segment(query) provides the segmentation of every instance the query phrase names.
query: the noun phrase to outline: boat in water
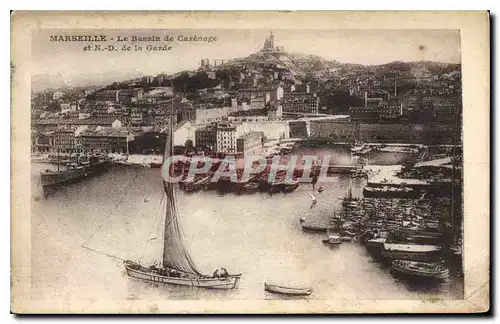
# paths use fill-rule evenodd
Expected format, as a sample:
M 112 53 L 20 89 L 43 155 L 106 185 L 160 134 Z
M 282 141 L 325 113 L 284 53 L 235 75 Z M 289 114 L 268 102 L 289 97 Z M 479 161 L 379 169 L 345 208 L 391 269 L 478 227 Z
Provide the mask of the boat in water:
M 260 184 L 256 182 L 248 182 L 248 183 L 244 185 L 244 192 L 249 194 L 258 192 L 259 190 L 260 192 Z
M 303 232 L 304 231 L 320 233 L 326 233 L 328 230 L 328 226 L 325 224 L 316 223 L 311 221 L 309 221 L 305 218 L 301 217 L 299 220 L 301 224 Z
M 61 185 L 78 181 L 102 172 L 106 171 L 110 164 L 108 159 L 95 156 L 91 156 L 85 161 L 77 160 L 77 162 L 66 164 L 62 169 L 58 163 L 58 170 L 54 170 L 48 169 L 41 172 L 41 179 L 42 187 L 46 189 L 57 185 Z
M 391 264 L 391 271 L 395 276 L 400 277 L 406 279 L 414 280 L 433 281 L 442 281 L 446 280 L 449 276 L 449 269 L 441 262 L 422 262 L 403 260 L 393 260 Z
M 331 234 L 326 238 L 321 241 L 325 244 L 334 245 L 339 245 L 343 243 L 343 242 L 340 236 L 339 235 Z
M 383 257 L 390 260 L 399 259 L 426 262 L 431 261 L 437 259 L 440 255 L 442 251 L 440 246 L 434 245 L 411 244 L 397 243 L 387 243 L 387 242 L 383 244 L 383 249 L 382 253 Z
M 211 178 L 211 177 L 207 175 L 205 176 L 199 177 L 193 181 L 185 183 L 183 187 L 184 191 L 188 193 L 192 193 L 197 192 L 203 189 L 208 182 L 210 182 Z
M 373 198 L 397 198 L 416 199 L 422 196 L 422 191 L 412 188 L 408 187 L 397 186 L 399 187 L 393 186 L 385 186 L 379 187 L 367 186 L 363 188 L 363 196 Z
M 155 256 L 155 260 L 151 264 L 147 265 L 129 260 L 124 261 L 124 266 L 128 276 L 150 282 L 215 289 L 233 289 L 237 287 L 242 274 L 230 274 L 226 273 L 222 275 L 216 274 L 210 276 L 202 274 L 196 266 L 188 250 L 185 245 L 185 241 L 180 224 L 178 220 L 179 216 L 174 188 L 174 184 L 163 180 L 164 195 L 162 200 L 166 205 L 166 211 L 158 222 L 160 237 L 155 240 L 159 245 L 158 248 L 159 253 Z M 166 142 L 164 160 L 167 160 L 173 153 L 173 128 L 170 123 L 170 135 Z
M 285 193 L 289 193 L 294 191 L 295 190 L 299 187 L 299 182 L 296 180 L 294 180 L 284 181 L 282 191 Z
M 313 292 L 313 288 L 307 288 L 287 287 L 283 286 L 269 283 L 265 282 L 264 285 L 265 291 L 272 293 L 287 295 L 301 296 L 305 296 L 309 295 Z

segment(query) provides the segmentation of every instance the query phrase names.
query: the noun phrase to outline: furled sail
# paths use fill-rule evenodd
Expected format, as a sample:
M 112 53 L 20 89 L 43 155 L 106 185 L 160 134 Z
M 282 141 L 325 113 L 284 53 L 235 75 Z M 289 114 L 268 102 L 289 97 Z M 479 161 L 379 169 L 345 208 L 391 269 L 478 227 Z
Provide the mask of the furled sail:
M 178 213 L 174 188 L 174 183 L 163 180 L 166 202 L 166 215 L 164 221 L 163 250 L 163 266 L 175 269 L 192 274 L 201 275 L 197 269 L 185 245 L 182 230 L 178 221 Z M 173 127 L 171 121 L 170 123 L 168 133 L 169 135 L 166 140 L 164 158 L 164 162 L 168 158 L 173 155 Z

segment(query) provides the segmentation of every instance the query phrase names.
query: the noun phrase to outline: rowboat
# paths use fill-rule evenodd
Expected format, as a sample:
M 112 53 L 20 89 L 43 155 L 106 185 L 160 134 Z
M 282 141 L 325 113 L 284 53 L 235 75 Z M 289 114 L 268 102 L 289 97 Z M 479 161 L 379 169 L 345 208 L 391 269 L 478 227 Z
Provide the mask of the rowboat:
M 449 277 L 449 270 L 442 263 L 436 262 L 420 262 L 404 260 L 393 260 L 391 266 L 391 271 L 395 276 L 402 277 L 408 279 L 421 279 L 427 281 L 443 281 Z
M 338 245 L 342 244 L 342 241 L 340 236 L 336 235 L 329 235 L 328 238 L 322 240 L 323 243 L 326 244 L 334 245 Z
M 287 287 L 269 283 L 264 283 L 265 291 L 272 293 L 287 295 L 303 296 L 311 294 L 313 290 L 311 288 L 307 288 Z

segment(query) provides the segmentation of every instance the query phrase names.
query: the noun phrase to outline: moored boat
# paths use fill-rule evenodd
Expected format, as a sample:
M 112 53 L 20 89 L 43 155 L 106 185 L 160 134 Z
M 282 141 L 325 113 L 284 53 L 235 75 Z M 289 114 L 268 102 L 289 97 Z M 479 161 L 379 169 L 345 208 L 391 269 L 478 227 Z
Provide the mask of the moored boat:
M 255 193 L 259 191 L 260 189 L 260 184 L 256 182 L 250 182 L 246 184 L 245 184 L 244 188 L 244 192 L 247 193 Z
M 288 295 L 303 296 L 309 295 L 313 292 L 313 288 L 307 288 L 287 287 L 283 286 L 269 283 L 265 282 L 267 283 L 264 283 L 265 291 L 267 291 L 273 293 Z
M 99 173 L 106 171 L 109 165 L 108 160 L 101 160 L 93 158 L 87 163 L 76 163 L 68 164 L 65 169 L 61 170 L 54 171 L 49 169 L 41 172 L 41 180 L 43 188 L 52 187 L 50 186 L 60 185 L 80 180 Z
M 289 180 L 291 181 L 287 181 L 282 185 L 284 185 L 282 189 L 283 192 L 288 193 L 292 192 L 298 188 L 299 186 L 299 182 L 296 180 Z
M 405 260 L 393 260 L 391 264 L 391 271 L 393 275 L 407 279 L 423 280 L 428 281 L 442 281 L 446 280 L 449 276 L 449 269 L 441 262 L 421 262 Z
M 382 254 L 384 258 L 391 260 L 395 259 L 399 259 L 415 261 L 420 261 L 424 262 L 431 261 L 437 259 L 440 255 L 441 251 L 441 247 L 436 245 L 407 244 L 397 243 L 383 243 L 383 249 Z
M 334 245 L 338 245 L 342 244 L 342 241 L 340 236 L 339 235 L 335 235 L 331 234 L 333 235 L 327 235 L 329 236 L 321 241 L 325 244 Z
M 169 284 L 187 286 L 191 286 L 203 288 L 218 289 L 232 289 L 237 288 L 242 274 L 233 275 L 229 275 L 226 277 L 219 277 L 199 276 L 189 273 L 177 271 L 176 269 L 160 268 L 148 268 L 129 260 L 123 261 L 128 276 L 147 281 Z
M 420 190 L 408 187 L 401 187 L 389 186 L 377 187 L 367 186 L 363 188 L 363 197 L 380 198 L 385 198 L 383 197 L 390 198 L 390 197 L 397 198 L 419 198 L 422 194 Z
M 323 233 L 327 232 L 329 226 L 321 224 L 316 224 L 309 222 L 305 221 L 307 220 L 302 221 L 301 219 L 301 222 L 302 230 L 305 231 L 321 233 Z
M 220 289 L 231 289 L 236 288 L 241 278 L 241 274 L 229 274 L 223 267 L 221 273 L 216 270 L 212 276 L 204 275 L 199 271 L 186 246 L 185 241 L 179 219 L 179 213 L 177 205 L 177 201 L 174 189 L 174 183 L 163 180 L 163 195 L 161 201 L 165 206 L 165 212 L 161 216 L 156 225 L 157 227 L 156 232 L 162 234 L 159 239 L 154 240 L 158 245 L 155 250 L 154 259 L 147 265 L 128 260 L 123 263 L 128 276 L 146 281 L 168 284 L 203 288 Z M 166 142 L 165 146 L 164 161 L 173 156 L 173 131 L 172 122 L 170 122 L 170 135 Z
M 340 240 L 343 242 L 351 242 L 353 240 L 353 236 L 344 235 L 340 237 Z

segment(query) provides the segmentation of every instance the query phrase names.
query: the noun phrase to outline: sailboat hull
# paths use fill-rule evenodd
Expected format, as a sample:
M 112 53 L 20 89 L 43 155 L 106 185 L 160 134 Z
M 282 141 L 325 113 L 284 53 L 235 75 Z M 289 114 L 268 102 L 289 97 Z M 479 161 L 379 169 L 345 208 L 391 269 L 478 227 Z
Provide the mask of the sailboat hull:
M 131 261 L 125 261 L 125 268 L 128 276 L 146 281 L 153 282 L 175 285 L 188 286 L 211 289 L 232 289 L 237 288 L 242 274 L 234 275 L 230 275 L 224 278 L 200 277 L 198 278 L 183 278 L 163 276 L 149 269 Z

